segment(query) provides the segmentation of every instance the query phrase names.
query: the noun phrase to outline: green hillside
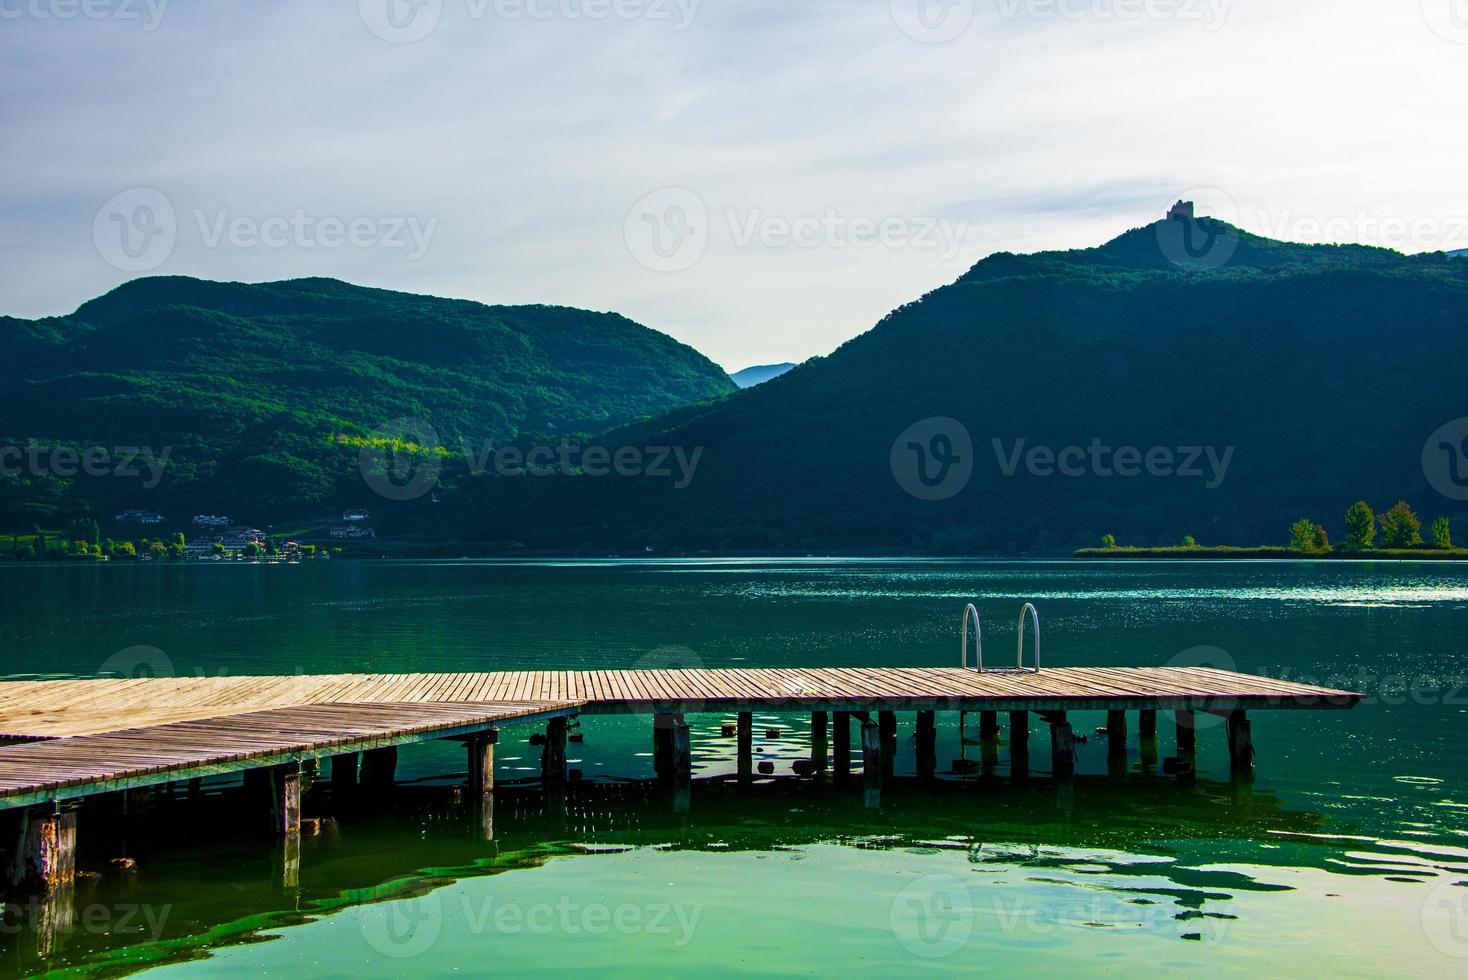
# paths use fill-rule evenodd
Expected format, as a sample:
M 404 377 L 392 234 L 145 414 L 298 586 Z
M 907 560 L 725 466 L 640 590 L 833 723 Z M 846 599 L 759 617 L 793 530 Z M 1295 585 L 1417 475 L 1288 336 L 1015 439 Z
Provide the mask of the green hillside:
M 513 540 L 556 549 L 1022 552 L 1096 545 L 1104 532 L 1130 544 L 1174 544 L 1186 533 L 1207 544 L 1283 542 L 1291 522 L 1304 515 L 1338 529 L 1345 501 L 1411 499 L 1423 513 L 1452 513 L 1466 506 L 1437 494 L 1423 473 L 1424 442 L 1441 424 L 1468 414 L 1462 379 L 1468 364 L 1468 264 L 1439 255 L 1410 256 L 1365 246 L 1309 247 L 1265 240 L 1207 218 L 1187 228 L 1175 220 L 1135 229 L 1096 249 L 986 258 L 955 282 L 895 311 L 861 337 L 766 384 L 607 435 L 606 446 L 672 444 L 703 455 L 691 484 L 644 477 L 500 479 L 476 483 L 462 522 L 486 542 Z M 894 469 L 894 442 L 909 426 L 929 417 L 955 418 L 972 438 L 971 478 L 948 499 L 923 499 L 905 491 Z M 1094 443 L 1106 448 L 1170 449 L 1176 471 L 1192 446 L 1229 454 L 1223 472 L 1210 475 L 1206 455 L 1195 463 L 1201 475 L 1119 475 L 1069 457 L 1071 476 L 1055 472 L 1053 454 Z M 1012 463 L 1038 446 L 1052 454 L 1050 467 Z M 1191 234 L 1198 261 L 1179 261 L 1179 234 Z M 1212 240 L 1226 243 L 1227 254 L 1195 247 Z
M 366 502 L 357 449 L 369 434 L 395 418 L 425 420 L 445 447 L 503 441 L 533 433 L 595 433 L 733 390 L 723 371 L 686 345 L 615 314 L 546 306 L 505 307 L 364 288 L 325 278 L 251 285 L 171 277 L 140 279 L 84 304 L 71 316 L 35 321 L 0 318 L 0 447 L 44 447 L 40 468 L 12 454 L 0 462 L 0 519 L 14 526 L 127 507 L 163 510 L 177 527 L 189 513 L 225 513 L 243 521 L 264 522 L 324 507 Z M 103 447 L 115 464 L 119 446 L 171 452 L 160 483 L 149 489 L 146 477 L 57 475 L 51 456 L 56 447 Z

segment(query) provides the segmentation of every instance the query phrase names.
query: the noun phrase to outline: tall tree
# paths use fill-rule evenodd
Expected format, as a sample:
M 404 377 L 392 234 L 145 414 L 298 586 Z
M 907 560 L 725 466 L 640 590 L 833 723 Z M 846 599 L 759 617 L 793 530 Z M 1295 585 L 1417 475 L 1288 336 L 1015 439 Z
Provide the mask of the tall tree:
M 1430 532 L 1434 546 L 1441 549 L 1449 549 L 1453 547 L 1451 537 L 1450 522 L 1448 517 L 1440 516 L 1432 523 Z
M 1291 540 L 1289 546 L 1291 550 L 1308 553 L 1314 550 L 1316 538 L 1316 524 L 1307 518 L 1303 518 L 1293 523 L 1291 527 Z
M 1392 508 L 1380 517 L 1383 546 L 1390 548 L 1409 548 L 1422 544 L 1421 529 L 1421 522 L 1405 501 L 1399 500 Z
M 1345 520 L 1347 531 L 1345 546 L 1351 550 L 1363 550 L 1371 547 L 1376 537 L 1376 517 L 1370 506 L 1363 499 L 1352 505 L 1346 513 Z

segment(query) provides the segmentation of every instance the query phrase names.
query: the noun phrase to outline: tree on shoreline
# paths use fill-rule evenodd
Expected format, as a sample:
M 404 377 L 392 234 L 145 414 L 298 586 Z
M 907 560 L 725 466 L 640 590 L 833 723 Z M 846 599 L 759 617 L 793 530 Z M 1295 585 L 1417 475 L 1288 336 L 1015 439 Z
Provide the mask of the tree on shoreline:
M 1430 533 L 1434 547 L 1441 549 L 1449 549 L 1453 548 L 1451 537 L 1450 522 L 1448 517 L 1440 516 L 1432 523 Z
M 1347 532 L 1345 547 L 1351 550 L 1363 550 L 1371 548 L 1376 536 L 1376 517 L 1371 508 L 1363 499 L 1350 506 L 1345 516 Z
M 1379 518 L 1382 530 L 1382 544 L 1388 548 L 1409 548 L 1421 545 L 1423 541 L 1421 534 L 1421 522 L 1405 501 L 1399 500 L 1393 507 Z

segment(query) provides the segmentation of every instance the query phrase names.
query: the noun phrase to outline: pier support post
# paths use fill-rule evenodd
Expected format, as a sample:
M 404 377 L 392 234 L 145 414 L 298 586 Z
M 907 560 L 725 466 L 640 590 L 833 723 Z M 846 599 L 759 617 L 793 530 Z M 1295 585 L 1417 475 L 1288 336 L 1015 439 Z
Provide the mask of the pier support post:
M 1156 767 L 1158 762 L 1157 735 L 1157 712 L 1153 710 L 1140 710 L 1139 715 L 1139 744 L 1140 764 L 1143 771 L 1153 771 Z
M 883 765 L 882 739 L 879 726 L 868 717 L 863 717 L 861 724 L 861 740 L 863 761 L 864 804 L 869 808 L 876 808 L 880 806 Z
M 691 734 L 683 714 L 676 714 L 672 729 L 671 754 L 672 780 L 674 792 L 674 813 L 685 814 L 689 812 L 691 800 Z
M 1000 730 L 997 711 L 980 711 L 980 738 L 984 740 L 992 740 L 998 738 Z
M 839 711 L 833 713 L 834 730 L 833 749 L 833 777 L 839 782 L 846 782 L 850 777 L 851 739 L 850 713 Z
M 1052 749 L 1052 771 L 1056 779 L 1068 779 L 1075 774 L 1075 742 L 1073 729 L 1062 711 L 1053 714 L 1050 718 Z
M 738 780 L 741 785 L 748 785 L 752 780 L 753 767 L 752 758 L 752 713 L 747 711 L 738 712 L 737 721 L 737 762 Z
M 1196 728 L 1194 711 L 1189 709 L 1180 709 L 1175 712 L 1176 732 L 1176 748 L 1179 756 L 1186 756 L 1196 754 Z
M 1227 720 L 1227 737 L 1231 770 L 1234 775 L 1238 776 L 1252 773 L 1254 762 L 1254 750 L 1251 737 L 1251 725 L 1244 710 L 1236 709 L 1229 714 Z
M 396 745 L 369 750 L 362 752 L 359 776 L 359 784 L 363 789 L 381 792 L 389 791 L 394 786 L 398 752 Z
M 675 715 L 667 713 L 658 713 L 654 715 L 653 744 L 653 758 L 654 770 L 659 782 L 666 783 L 672 776 L 672 755 L 673 749 L 672 740 Z
M 34 808 L 24 813 L 19 822 L 19 837 L 16 842 L 10 876 L 12 884 L 26 891 L 46 893 L 67 887 L 73 882 L 75 874 L 76 830 L 77 821 L 75 812 L 58 813 L 51 809 Z
M 564 786 L 566 780 L 568 719 L 564 717 L 548 719 L 545 742 L 542 752 L 542 783 L 544 787 L 559 789 Z
M 828 716 L 826 712 L 814 712 L 811 716 L 811 759 L 814 769 L 817 773 L 826 771 L 828 764 Z
M 897 742 L 897 724 L 895 712 L 889 711 L 878 711 L 878 727 L 881 746 L 881 764 L 882 774 L 884 778 L 890 779 L 894 773 Z
M 936 769 L 936 734 L 935 711 L 919 711 L 916 715 L 916 759 L 918 775 L 924 782 L 933 779 Z
M 1139 738 L 1144 739 L 1156 738 L 1157 729 L 1157 711 L 1148 709 L 1138 711 L 1139 727 Z
M 1029 761 L 1029 724 L 1027 711 L 1013 711 L 1009 712 L 1010 732 L 1011 778 L 1021 782 L 1028 777 Z
M 489 729 L 470 735 L 466 741 L 467 759 L 467 775 L 468 789 L 471 801 L 478 804 L 492 796 L 494 788 L 494 763 L 495 753 L 494 746 L 498 743 L 499 733 L 497 729 Z
M 1114 778 L 1124 777 L 1128 755 L 1126 713 L 1122 710 L 1109 710 L 1107 714 L 1108 774 Z
M 339 804 L 350 799 L 356 790 L 358 778 L 359 758 L 358 753 L 346 753 L 331 756 L 331 772 L 330 776 L 333 804 Z

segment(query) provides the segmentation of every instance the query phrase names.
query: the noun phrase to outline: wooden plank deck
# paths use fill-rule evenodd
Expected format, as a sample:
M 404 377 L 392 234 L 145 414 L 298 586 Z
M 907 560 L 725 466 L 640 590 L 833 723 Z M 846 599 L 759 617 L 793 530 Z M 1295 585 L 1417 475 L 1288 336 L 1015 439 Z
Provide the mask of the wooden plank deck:
M 1353 707 L 1361 698 L 1354 693 L 1209 668 L 1158 667 L 1154 668 L 1047 668 L 1038 673 L 975 672 L 956 668 L 695 669 L 606 671 L 327 675 L 0 682 L 0 737 L 19 740 L 72 737 L 139 727 L 230 716 L 267 709 L 322 704 L 564 700 L 584 703 L 584 713 L 764 710 L 1019 710 L 1312 709 Z
M 0 809 L 291 762 L 309 756 L 344 753 L 473 733 L 512 720 L 540 720 L 574 712 L 581 704 L 573 701 L 380 703 L 326 704 L 281 708 L 0 747 Z

